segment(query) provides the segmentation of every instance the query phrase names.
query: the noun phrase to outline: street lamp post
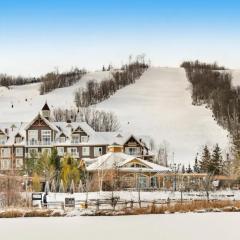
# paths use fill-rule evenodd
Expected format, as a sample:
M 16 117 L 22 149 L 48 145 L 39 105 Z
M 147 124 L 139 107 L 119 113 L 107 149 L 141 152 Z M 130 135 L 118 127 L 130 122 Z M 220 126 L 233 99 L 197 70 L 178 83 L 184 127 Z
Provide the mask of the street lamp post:
M 141 167 L 139 170 L 138 177 L 138 196 L 139 206 L 141 209 L 141 191 L 140 180 L 140 176 L 142 171 Z
M 174 175 L 173 190 L 176 191 L 177 191 L 177 174 L 181 165 L 180 163 L 178 164 L 174 163 L 173 166 Z

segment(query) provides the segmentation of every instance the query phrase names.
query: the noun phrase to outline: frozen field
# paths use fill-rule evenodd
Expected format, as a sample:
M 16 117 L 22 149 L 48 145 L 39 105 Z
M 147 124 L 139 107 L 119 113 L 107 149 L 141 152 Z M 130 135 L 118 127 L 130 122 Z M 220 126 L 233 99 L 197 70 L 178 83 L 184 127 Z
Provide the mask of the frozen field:
M 29 218 L 7 219 L 0 219 L 0 233 L 1 239 L 14 240 L 50 240 L 48 239 L 65 240 L 85 239 L 92 240 L 108 240 L 112 239 L 119 240 L 127 239 L 140 240 L 152 239 L 175 240 L 201 240 L 206 239 L 231 240 L 240 238 L 240 232 L 238 227 L 239 223 L 240 213 L 203 213 L 199 214 L 176 214 L 131 216 L 113 217 L 94 217 L 50 218 Z

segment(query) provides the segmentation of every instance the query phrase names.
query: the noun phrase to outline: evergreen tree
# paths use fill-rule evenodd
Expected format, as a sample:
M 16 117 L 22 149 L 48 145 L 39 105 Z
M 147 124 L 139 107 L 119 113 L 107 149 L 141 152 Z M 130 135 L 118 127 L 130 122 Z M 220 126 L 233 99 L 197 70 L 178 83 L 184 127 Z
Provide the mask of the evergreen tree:
M 209 150 L 206 144 L 205 146 L 202 153 L 200 164 L 200 172 L 207 173 L 205 172 L 209 172 L 209 166 L 211 159 L 211 155 Z
M 103 64 L 102 71 L 106 71 L 105 66 Z
M 198 152 L 195 159 L 195 163 L 193 169 L 195 173 L 199 173 L 200 171 L 200 169 L 198 161 Z
M 65 156 L 62 161 L 61 164 L 61 170 L 60 175 L 63 182 L 64 187 L 66 190 L 70 190 L 70 188 L 72 181 L 73 181 L 76 186 L 79 182 L 80 178 L 80 172 L 78 168 L 79 164 L 80 163 L 70 156 Z
M 217 143 L 215 147 L 216 148 L 214 148 L 211 160 L 209 166 L 208 170 L 215 175 L 223 174 L 222 173 L 222 159 L 221 150 Z
M 189 163 L 186 173 L 187 172 L 188 173 L 192 173 L 193 172 L 191 167 Z
M 186 172 L 185 167 L 186 166 L 182 165 L 182 173 L 185 173 Z
M 55 170 L 60 170 L 60 157 L 58 155 L 57 149 L 55 148 L 53 148 L 50 156 L 50 164 L 54 166 Z

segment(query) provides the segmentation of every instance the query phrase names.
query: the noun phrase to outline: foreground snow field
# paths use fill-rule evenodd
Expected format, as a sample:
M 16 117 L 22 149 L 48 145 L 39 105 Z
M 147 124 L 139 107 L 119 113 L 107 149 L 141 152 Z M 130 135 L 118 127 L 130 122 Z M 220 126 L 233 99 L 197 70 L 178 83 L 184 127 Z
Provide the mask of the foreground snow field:
M 102 109 L 115 112 L 119 118 L 122 130 L 140 135 L 150 135 L 158 145 L 164 141 L 169 143 L 170 150 L 169 152 L 171 162 L 174 151 L 175 155 L 175 160 L 187 164 L 193 161 L 196 153 L 199 152 L 204 144 L 214 145 L 218 142 L 221 148 L 227 148 L 228 143 L 227 132 L 217 125 L 212 116 L 211 111 L 203 106 L 192 106 L 190 85 L 186 77 L 185 70 L 180 68 L 153 68 L 146 71 L 140 79 L 134 84 L 126 87 L 120 90 L 109 99 L 97 105 L 96 107 Z M 86 75 L 77 83 L 70 87 L 58 89 L 46 95 L 40 96 L 38 91 L 39 87 L 39 83 L 22 86 L 14 86 L 9 90 L 0 86 L 0 122 L 12 122 L 16 121 L 20 122 L 29 121 L 38 113 L 46 99 L 51 107 L 59 107 L 70 108 L 74 106 L 74 92 L 80 87 L 85 86 L 86 82 L 93 79 L 97 81 L 101 81 L 110 77 L 110 72 L 93 72 Z
M 116 239 L 114 240 L 133 239 L 141 240 L 152 239 L 175 240 L 191 240 L 216 239 L 220 240 L 233 239 L 240 239 L 240 232 L 238 228 L 240 213 L 215 213 L 191 214 L 181 214 L 147 215 L 112 217 L 94 217 L 52 218 L 29 218 L 7 219 L 0 219 L 0 233 L 1 239 L 14 240 L 40 240 L 44 239 L 71 240 L 77 239 L 100 240 Z

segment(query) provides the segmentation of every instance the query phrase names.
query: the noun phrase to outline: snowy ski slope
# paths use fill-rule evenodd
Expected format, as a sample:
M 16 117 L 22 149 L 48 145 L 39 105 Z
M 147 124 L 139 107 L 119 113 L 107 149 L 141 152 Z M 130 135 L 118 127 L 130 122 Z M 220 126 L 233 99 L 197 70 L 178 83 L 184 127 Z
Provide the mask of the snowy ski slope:
M 112 97 L 98 105 L 99 108 L 114 111 L 117 113 L 123 129 L 133 132 L 144 134 L 149 134 L 154 138 L 156 143 L 160 143 L 165 140 L 169 143 L 171 155 L 172 159 L 174 155 L 174 160 L 186 163 L 193 162 L 196 152 L 199 152 L 204 144 L 213 145 L 217 143 L 226 150 L 228 145 L 227 131 L 224 130 L 213 120 L 211 111 L 202 106 L 192 106 L 190 85 L 186 77 L 185 70 L 181 68 L 151 68 L 134 84 L 119 91 Z
M 202 106 L 192 106 L 190 85 L 186 78 L 185 71 L 180 68 L 150 68 L 136 83 L 120 90 L 109 99 L 97 105 L 96 108 L 108 110 L 115 112 L 119 118 L 122 130 L 144 135 L 150 135 L 154 138 L 156 143 L 168 141 L 172 158 L 174 152 L 175 160 L 183 162 L 187 164 L 193 161 L 195 154 L 201 150 L 202 145 L 219 143 L 222 148 L 227 148 L 228 143 L 227 132 L 224 130 L 213 120 L 211 111 Z M 40 96 L 38 91 L 39 83 L 31 84 L 23 86 L 14 86 L 9 90 L 0 86 L 0 122 L 25 121 L 29 121 L 37 114 L 44 103 L 46 99 L 51 107 L 65 107 L 69 108 L 74 106 L 74 98 L 73 94 L 79 87 L 84 86 L 88 80 L 93 79 L 99 81 L 110 77 L 110 72 L 95 72 L 89 73 L 73 86 L 56 90 L 44 96 Z
M 75 107 L 74 100 L 74 92 L 80 87 L 85 86 L 87 81 L 95 79 L 96 81 L 100 81 L 104 79 L 108 79 L 110 77 L 110 73 L 108 71 L 104 72 L 94 72 L 86 74 L 81 80 L 72 86 L 55 90 L 45 95 L 41 96 L 38 91 L 40 83 L 37 83 L 20 86 L 12 86 L 10 90 L 4 87 L 0 87 L 0 122 L 29 121 L 37 114 L 44 104 L 46 99 L 50 106 L 55 107 L 61 107 L 68 108 Z
M 232 78 L 232 85 L 235 86 L 240 86 L 240 70 L 231 70 Z

